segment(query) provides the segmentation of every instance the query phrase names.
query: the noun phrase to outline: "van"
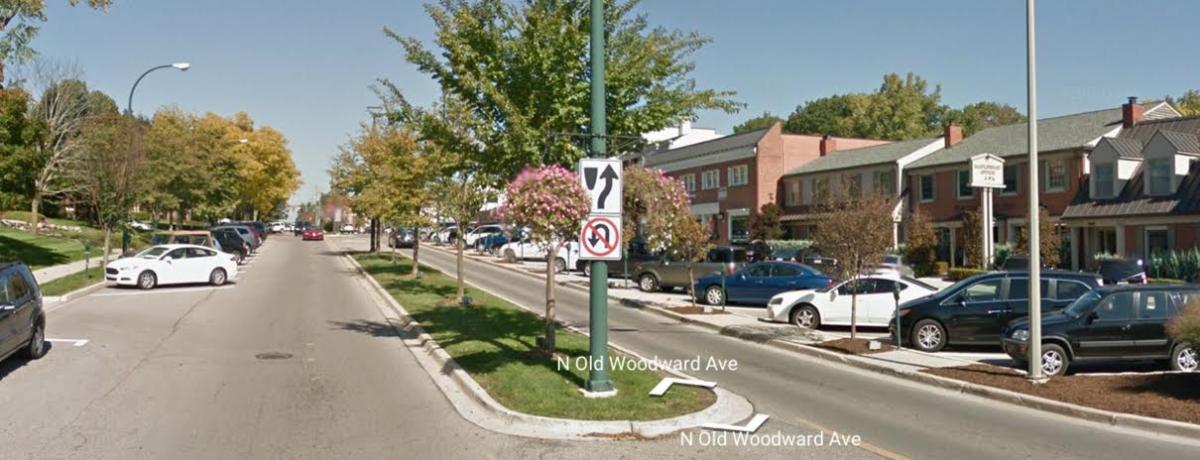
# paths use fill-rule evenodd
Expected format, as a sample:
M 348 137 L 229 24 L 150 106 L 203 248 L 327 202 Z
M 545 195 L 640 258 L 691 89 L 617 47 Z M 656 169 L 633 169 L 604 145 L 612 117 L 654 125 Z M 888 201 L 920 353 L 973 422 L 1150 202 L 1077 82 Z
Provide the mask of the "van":
M 45 340 L 45 315 L 40 288 L 28 266 L 20 262 L 0 262 L 0 361 L 17 354 L 26 359 L 39 359 L 46 353 Z

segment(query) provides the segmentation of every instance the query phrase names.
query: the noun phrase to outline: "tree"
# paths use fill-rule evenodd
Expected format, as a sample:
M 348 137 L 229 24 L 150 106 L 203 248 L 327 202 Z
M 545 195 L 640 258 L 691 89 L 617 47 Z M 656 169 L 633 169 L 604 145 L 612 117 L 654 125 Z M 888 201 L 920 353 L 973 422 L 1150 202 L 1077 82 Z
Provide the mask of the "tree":
M 804 134 L 824 134 L 843 137 L 854 137 L 859 134 L 853 122 L 855 115 L 853 108 L 866 106 L 862 99 L 869 97 L 863 94 L 845 94 L 821 98 L 807 102 L 797 107 L 789 116 L 784 126 L 784 131 L 791 133 Z
M 1200 91 L 1194 89 L 1185 91 L 1182 95 L 1177 98 L 1167 96 L 1166 101 L 1174 107 L 1182 116 L 1196 116 L 1200 115 Z
M 1010 105 L 984 101 L 965 106 L 961 109 L 950 109 L 946 115 L 946 121 L 956 123 L 962 127 L 964 137 L 969 136 L 983 129 L 999 126 L 1021 123 L 1027 120 L 1026 116 Z
M 530 230 L 530 239 L 546 248 L 547 254 L 546 297 L 546 331 L 545 352 L 553 353 L 555 346 L 555 308 L 553 260 L 564 243 L 577 237 L 581 223 L 590 211 L 591 202 L 575 173 L 559 166 L 546 166 L 536 169 L 526 169 L 507 187 L 507 201 L 503 213 L 508 221 L 524 223 Z
M 436 26 L 433 51 L 420 41 L 385 28 L 385 33 L 403 47 L 407 60 L 436 81 L 447 96 L 460 102 L 482 123 L 479 140 L 484 154 L 479 157 L 483 172 L 500 177 L 512 177 L 527 164 L 571 165 L 586 154 L 586 136 L 555 136 L 551 134 L 586 132 L 590 113 L 588 47 L 590 20 L 587 0 L 530 0 L 515 3 L 501 0 L 443 0 L 426 8 Z M 709 109 L 732 111 L 740 106 L 728 99 L 733 93 L 698 88 L 691 74 L 695 66 L 690 57 L 708 41 L 697 34 L 650 27 L 647 17 L 631 13 L 638 1 L 613 0 L 604 8 L 608 31 L 606 60 L 607 78 L 608 133 L 633 135 L 660 129 L 685 116 Z
M 83 149 L 79 165 L 89 173 L 80 175 L 80 193 L 84 203 L 91 208 L 97 222 L 104 234 L 103 265 L 107 266 L 113 230 L 125 224 L 129 210 L 136 201 L 137 194 L 144 186 L 142 168 L 146 155 L 143 141 L 145 128 L 140 121 L 113 112 L 89 119 L 84 129 L 85 135 Z
M 751 118 L 733 127 L 733 133 L 740 133 L 753 131 L 770 128 L 776 123 L 783 122 L 783 119 L 768 112 L 764 112 L 763 114 L 753 118 Z
M 781 220 L 782 209 L 776 204 L 772 202 L 761 206 L 760 210 L 753 212 L 750 217 L 750 240 L 774 240 L 782 238 L 785 233 Z
M 21 89 L 0 89 L 0 209 L 12 209 L 27 201 L 33 194 L 34 174 L 37 155 L 36 146 L 44 130 L 29 114 L 31 103 L 29 94 Z
M 704 260 L 712 246 L 709 228 L 689 213 L 678 213 L 674 215 L 675 223 L 672 235 L 672 244 L 669 251 L 674 257 L 683 261 L 688 264 L 688 268 L 690 299 L 692 307 L 696 307 L 696 300 L 699 293 L 695 291 L 695 272 L 694 267 L 696 263 Z M 707 303 L 705 309 L 706 314 L 712 309 Z M 725 310 L 725 302 L 722 302 L 722 310 Z
M 1048 209 L 1040 206 L 1039 211 L 1040 263 L 1049 267 L 1056 267 L 1060 265 L 1062 241 L 1061 236 L 1056 230 L 1056 226 L 1050 216 Z M 1017 236 L 1016 253 L 1025 255 L 1029 255 L 1028 227 L 1021 227 Z
M 38 22 L 45 22 L 47 18 L 45 11 L 46 4 L 45 0 L 1 0 L 0 5 L 0 70 L 0 85 L 4 85 L 4 67 L 8 62 L 22 63 L 35 56 L 36 52 L 31 45 L 39 30 Z M 75 5 L 83 3 L 92 8 L 104 10 L 111 4 L 111 0 L 67 0 L 70 5 Z
M 980 269 L 986 269 L 982 244 L 981 216 L 976 210 L 964 210 L 961 215 L 961 220 L 962 226 L 959 234 L 964 256 L 963 266 Z
M 827 202 L 819 206 L 814 239 L 824 255 L 832 257 L 838 261 L 835 267 L 837 277 L 852 282 L 851 297 L 851 339 L 856 338 L 857 324 L 857 287 L 853 285 L 858 277 L 866 273 L 869 268 L 881 262 L 892 245 L 891 221 L 894 204 L 893 197 L 874 194 L 863 194 L 857 197 L 840 194 L 841 200 Z
M 930 273 L 937 257 L 937 235 L 927 213 L 917 210 L 910 214 L 906 223 L 905 258 L 908 263 L 913 266 L 919 275 L 924 275 Z

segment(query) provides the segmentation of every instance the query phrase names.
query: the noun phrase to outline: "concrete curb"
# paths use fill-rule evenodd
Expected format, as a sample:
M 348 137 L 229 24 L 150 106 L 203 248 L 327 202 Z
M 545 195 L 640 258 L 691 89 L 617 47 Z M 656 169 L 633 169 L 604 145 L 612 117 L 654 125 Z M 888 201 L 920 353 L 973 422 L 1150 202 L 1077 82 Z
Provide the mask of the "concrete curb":
M 1108 411 L 1064 402 L 920 372 L 905 371 L 874 363 L 856 356 L 843 354 L 785 340 L 773 339 L 760 343 L 780 349 L 796 352 L 821 359 L 916 382 L 928 384 L 946 389 L 1030 408 L 1114 426 L 1137 429 L 1192 438 L 1200 438 L 1200 425 L 1131 414 Z M 618 299 L 621 305 L 646 311 L 714 331 L 722 335 L 743 338 L 733 334 L 728 334 L 726 328 L 667 310 L 653 303 L 628 299 Z M 507 265 L 489 261 L 484 262 L 528 275 L 532 274 Z M 563 283 L 570 288 L 575 286 Z
M 59 296 L 43 296 L 43 303 L 61 303 L 76 299 L 85 296 L 103 288 L 107 285 L 107 281 L 100 281 L 96 283 Z
M 393 314 L 384 313 L 407 346 L 459 413 L 466 419 L 485 429 L 506 434 L 542 439 L 611 439 L 624 435 L 632 435 L 649 438 L 662 436 L 685 429 L 697 428 L 704 423 L 736 423 L 753 415 L 753 405 L 743 397 L 718 387 L 713 390 L 717 398 L 715 403 L 702 411 L 667 419 L 648 421 L 594 421 L 554 418 L 525 414 L 508 409 L 497 402 L 424 330 L 390 294 L 347 253 L 346 258 Z M 641 359 L 646 359 L 619 347 L 613 347 Z M 684 374 L 667 372 L 678 377 L 690 378 Z M 426 353 L 416 353 L 414 349 L 422 349 Z

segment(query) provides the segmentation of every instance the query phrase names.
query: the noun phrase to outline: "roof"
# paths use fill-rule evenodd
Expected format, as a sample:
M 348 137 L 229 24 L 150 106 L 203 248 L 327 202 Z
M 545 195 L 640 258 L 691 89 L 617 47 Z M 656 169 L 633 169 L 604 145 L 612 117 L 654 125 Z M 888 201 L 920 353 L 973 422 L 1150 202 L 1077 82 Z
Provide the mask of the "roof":
M 735 134 L 678 148 L 660 152 L 646 153 L 645 166 L 653 166 L 685 159 L 710 155 L 743 148 L 753 148 L 765 135 L 770 128 Z
M 1104 138 L 1101 142 L 1107 142 L 1113 146 L 1121 158 L 1131 158 L 1142 159 L 1143 142 L 1136 139 L 1128 138 Z
M 1176 147 L 1179 152 L 1196 154 L 1200 154 L 1200 138 L 1193 134 L 1175 131 L 1161 130 L 1160 132 L 1172 145 Z
M 1122 108 L 1118 108 L 1040 119 L 1037 124 L 1039 147 L 1039 152 L 1045 152 L 1083 148 L 1093 141 L 1121 125 L 1122 121 Z M 1002 126 L 988 128 L 974 134 L 948 149 L 940 149 L 909 166 L 915 168 L 966 163 L 974 156 L 986 153 L 994 154 L 1002 158 L 1028 154 L 1028 135 L 1026 122 Z M 1160 107 L 1161 103 L 1147 103 L 1141 105 L 1148 110 Z
M 786 175 L 793 175 L 845 169 L 885 163 L 893 163 L 903 157 L 912 153 L 941 139 L 941 137 L 928 138 L 904 141 L 846 150 L 838 150 L 802 165 L 786 173 Z

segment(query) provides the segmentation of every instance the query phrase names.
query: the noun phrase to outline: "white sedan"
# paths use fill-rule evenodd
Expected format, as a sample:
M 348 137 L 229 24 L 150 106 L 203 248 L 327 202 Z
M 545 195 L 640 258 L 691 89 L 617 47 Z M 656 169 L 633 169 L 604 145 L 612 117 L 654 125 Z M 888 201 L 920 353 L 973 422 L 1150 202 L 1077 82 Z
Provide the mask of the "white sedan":
M 117 285 L 136 286 L 142 289 L 151 289 L 158 285 L 194 283 L 207 283 L 218 286 L 237 276 L 238 267 L 235 255 L 220 252 L 208 247 L 186 244 L 168 244 L 151 247 L 134 256 L 119 259 L 110 263 L 106 269 L 106 280 Z
M 938 290 L 934 287 L 915 279 L 894 273 L 877 273 L 858 278 L 857 283 L 843 282 L 822 289 L 790 291 L 778 294 L 769 301 L 765 317 L 766 321 L 787 322 L 806 328 L 817 328 L 823 325 L 851 325 L 851 291 L 857 290 L 856 324 L 860 326 L 877 327 L 887 327 L 894 316 L 897 303 L 893 293 L 896 286 L 900 287 L 900 303 L 929 295 Z

